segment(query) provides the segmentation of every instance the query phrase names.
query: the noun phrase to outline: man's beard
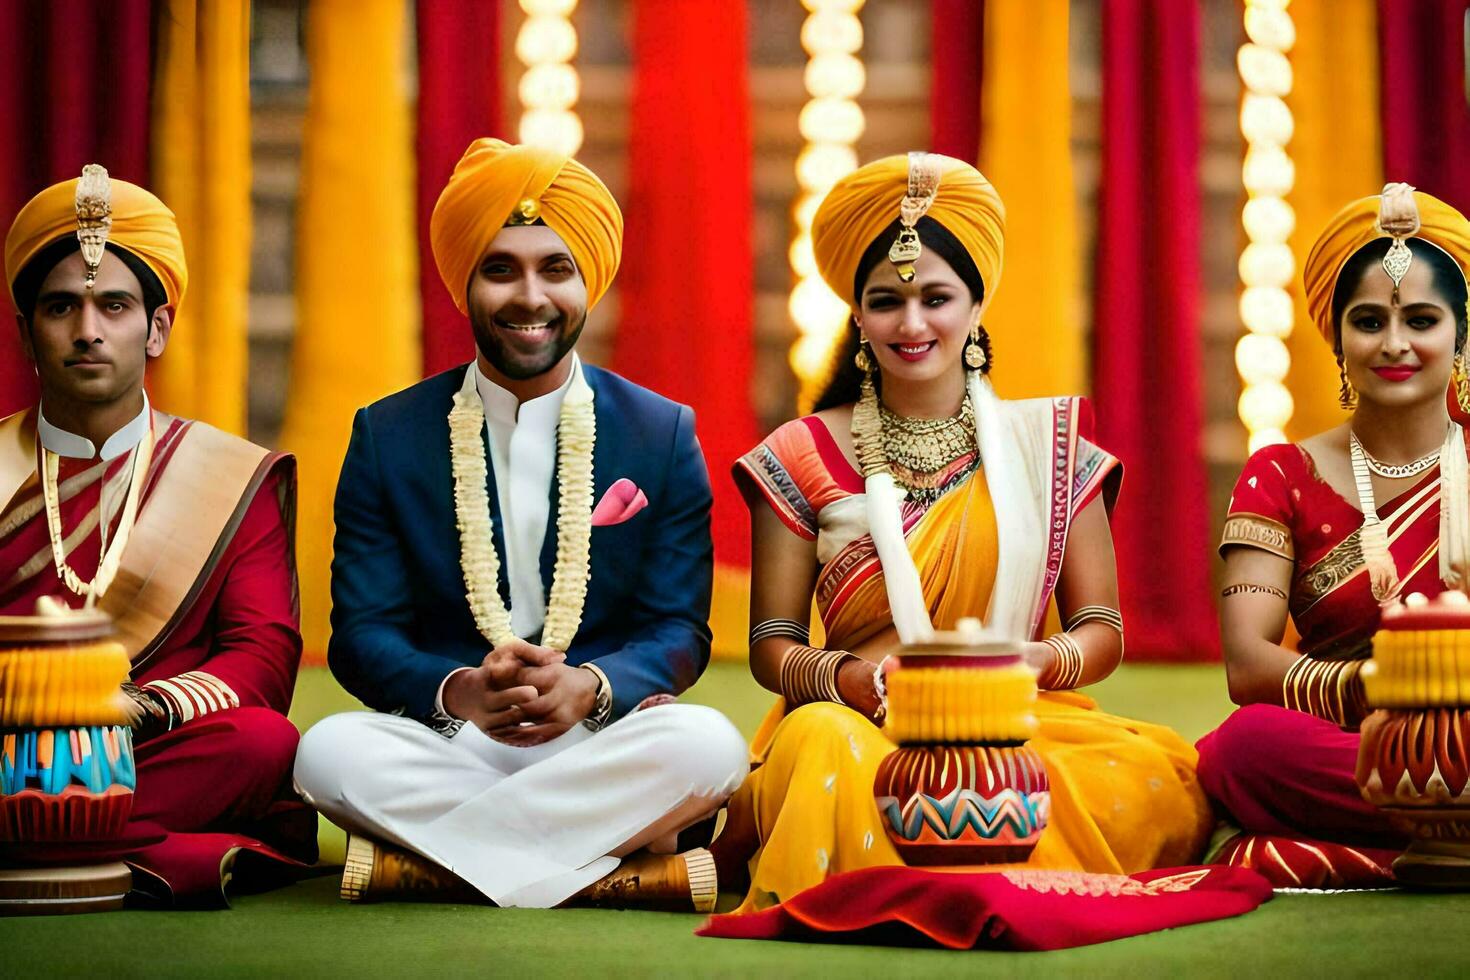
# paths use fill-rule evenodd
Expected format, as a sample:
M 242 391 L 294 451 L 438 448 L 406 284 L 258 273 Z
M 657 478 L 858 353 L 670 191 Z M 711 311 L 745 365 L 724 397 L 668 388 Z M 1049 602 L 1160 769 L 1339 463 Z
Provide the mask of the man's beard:
M 472 326 L 477 349 L 496 370 L 511 380 L 526 380 L 543 374 L 558 364 L 575 345 L 585 325 L 587 313 L 583 312 L 575 327 L 568 328 L 566 317 L 560 315 L 548 322 L 554 333 L 550 339 L 532 348 L 512 343 L 508 335 L 509 329 L 496 323 L 494 315 L 486 317 L 472 316 Z

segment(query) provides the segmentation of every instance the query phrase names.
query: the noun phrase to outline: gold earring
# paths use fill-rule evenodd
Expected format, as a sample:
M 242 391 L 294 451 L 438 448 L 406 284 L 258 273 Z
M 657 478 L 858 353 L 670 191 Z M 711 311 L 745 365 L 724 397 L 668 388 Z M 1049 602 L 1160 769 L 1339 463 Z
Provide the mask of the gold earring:
M 1452 376 L 1452 382 L 1455 388 L 1457 403 L 1462 413 L 1470 414 L 1470 371 L 1467 371 L 1465 350 L 1456 353 L 1453 363 Z
M 980 320 L 978 315 L 973 322 L 964 354 L 964 362 L 969 369 L 978 371 L 983 368 L 986 362 L 986 356 L 983 348 L 980 343 L 980 333 L 981 329 Z
M 873 368 L 873 364 L 871 356 L 868 351 L 868 343 L 865 337 L 860 334 L 860 338 L 858 350 L 854 358 L 855 366 L 866 375 L 871 374 Z
M 1345 366 L 1342 361 L 1339 361 L 1340 377 L 1340 385 L 1339 400 L 1341 408 L 1346 411 L 1352 411 L 1356 406 L 1357 402 L 1356 393 L 1346 378 Z

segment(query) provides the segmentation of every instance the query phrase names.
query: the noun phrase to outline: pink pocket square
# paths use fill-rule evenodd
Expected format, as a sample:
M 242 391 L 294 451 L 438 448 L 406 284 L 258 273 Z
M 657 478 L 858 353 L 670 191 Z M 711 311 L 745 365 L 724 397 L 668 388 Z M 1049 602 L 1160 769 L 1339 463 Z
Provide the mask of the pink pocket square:
M 612 485 L 593 509 L 591 523 L 593 527 L 617 525 L 629 520 L 648 505 L 646 495 L 629 479 L 621 478 Z

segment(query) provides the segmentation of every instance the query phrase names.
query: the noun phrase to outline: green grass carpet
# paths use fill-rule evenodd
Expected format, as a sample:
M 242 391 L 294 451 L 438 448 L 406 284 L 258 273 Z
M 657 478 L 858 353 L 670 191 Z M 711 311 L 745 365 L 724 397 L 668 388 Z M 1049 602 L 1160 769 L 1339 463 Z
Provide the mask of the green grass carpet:
M 392 904 L 350 907 L 336 899 L 337 878 L 325 876 L 271 893 L 237 897 L 232 911 L 215 913 L 120 912 L 103 915 L 0 920 L 0 976 L 249 976 L 438 977 L 471 974 L 490 976 L 835 976 L 912 975 L 953 970 L 998 976 L 1277 976 L 1460 975 L 1470 896 L 1391 893 L 1277 897 L 1247 916 L 1080 949 L 1041 954 L 981 953 L 714 940 L 695 938 L 696 916 L 638 912 L 505 910 L 465 906 Z M 1109 711 L 1171 725 L 1190 738 L 1198 737 L 1229 713 L 1219 667 L 1128 666 L 1092 692 Z M 772 700 L 751 681 L 742 664 L 715 664 L 687 698 L 723 709 L 748 736 Z M 292 718 L 302 728 L 327 713 L 359 706 L 322 671 L 309 671 L 301 679 Z M 340 837 L 324 830 L 324 851 L 340 853 Z

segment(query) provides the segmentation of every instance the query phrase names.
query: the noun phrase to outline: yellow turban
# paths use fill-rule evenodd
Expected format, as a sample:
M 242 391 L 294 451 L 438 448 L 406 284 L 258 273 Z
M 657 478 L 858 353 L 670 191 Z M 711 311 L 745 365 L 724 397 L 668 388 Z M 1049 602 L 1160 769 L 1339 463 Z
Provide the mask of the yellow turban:
M 825 197 L 813 218 L 812 233 L 815 258 L 820 274 L 835 293 L 850 303 L 854 302 L 854 278 L 862 255 L 879 235 L 900 216 L 900 205 L 908 192 L 909 156 L 895 155 L 869 163 L 840 180 Z M 986 303 L 995 295 L 1003 265 L 1005 211 L 1003 203 L 992 185 L 978 170 L 963 161 L 930 153 L 929 161 L 938 165 L 939 179 L 936 194 L 926 213 L 954 235 L 974 261 L 983 283 Z
M 1332 312 L 1332 298 L 1341 269 L 1358 250 L 1377 239 L 1389 237 L 1379 227 L 1380 210 L 1388 198 L 1388 207 L 1412 213 L 1406 192 L 1396 196 L 1388 192 L 1398 186 L 1407 191 L 1407 185 L 1388 185 L 1384 194 L 1358 199 L 1347 205 L 1332 218 L 1309 252 L 1303 271 L 1304 288 L 1309 313 L 1328 343 L 1334 344 L 1336 333 Z M 1411 199 L 1417 210 L 1419 227 L 1410 237 L 1422 239 L 1441 248 L 1452 257 L 1463 273 L 1470 268 L 1470 222 L 1451 206 L 1428 194 L 1414 191 Z
M 474 269 L 501 228 L 514 213 L 527 218 L 538 217 L 565 241 L 586 284 L 589 310 L 604 295 L 616 273 L 621 258 L 623 223 L 621 212 L 608 189 L 588 168 L 563 154 L 533 146 L 509 144 L 498 139 L 482 138 L 471 144 L 455 168 L 431 215 L 430 228 L 431 246 L 440 275 L 460 311 L 467 313 L 466 289 Z
M 145 189 L 129 182 L 110 178 L 111 224 L 106 241 L 133 254 L 155 274 L 163 285 L 168 303 L 176 308 L 181 304 L 187 286 L 187 268 L 182 241 L 174 214 L 160 199 Z M 32 198 L 14 219 L 5 242 L 5 268 L 12 299 L 15 280 L 27 263 L 48 245 L 68 235 L 75 239 L 78 226 L 75 201 L 78 179 L 73 178 L 48 187 Z

